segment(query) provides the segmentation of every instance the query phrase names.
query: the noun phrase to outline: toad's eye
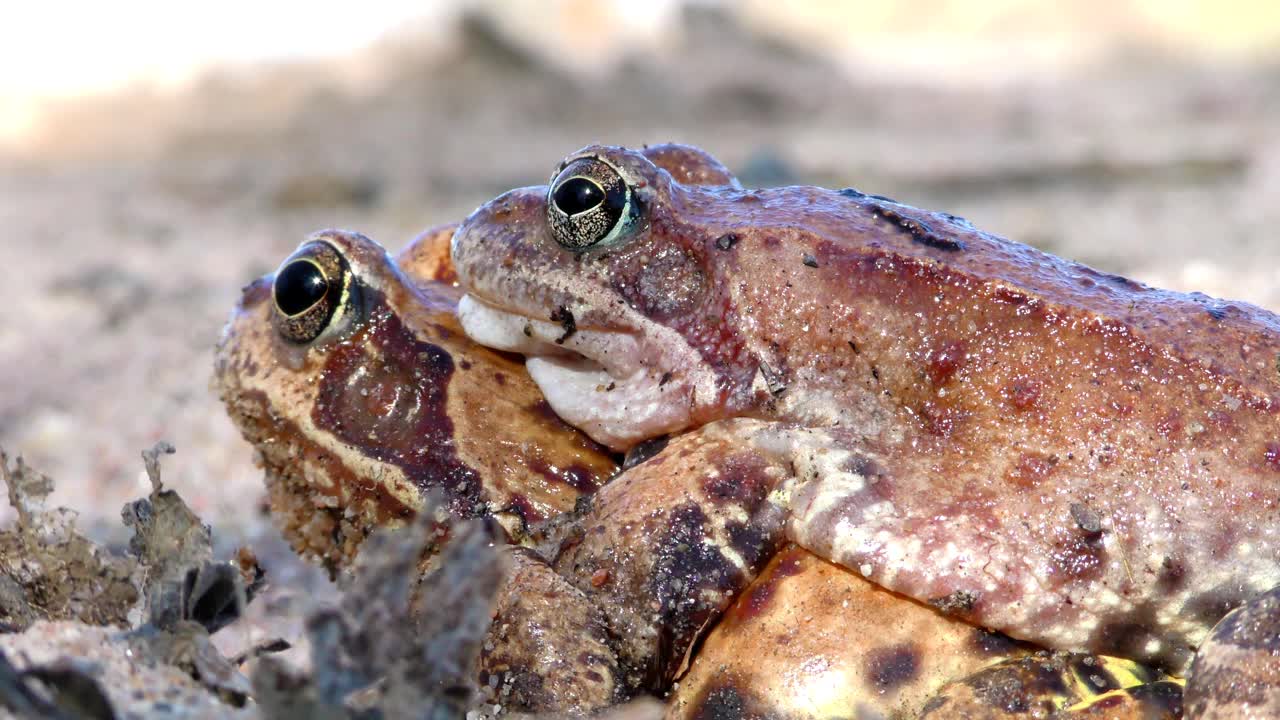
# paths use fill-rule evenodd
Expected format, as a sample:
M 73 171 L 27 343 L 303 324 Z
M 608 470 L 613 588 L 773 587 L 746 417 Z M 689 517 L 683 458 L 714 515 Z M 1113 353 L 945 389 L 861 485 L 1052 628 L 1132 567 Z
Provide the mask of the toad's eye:
M 335 317 L 345 316 L 344 308 L 351 304 L 353 285 L 348 264 L 339 252 L 328 243 L 317 241 L 306 244 L 286 260 L 276 274 L 273 287 L 274 308 L 273 323 L 283 338 L 298 343 L 309 343 L 335 324 Z
M 553 180 L 550 186 L 547 202 L 548 221 L 556 241 L 568 250 L 579 251 L 622 238 L 634 228 L 639 217 L 639 208 L 631 188 L 616 168 L 600 159 L 587 157 L 576 160 L 565 167 Z
M 605 198 L 605 191 L 593 180 L 578 175 L 567 179 L 560 183 L 553 194 L 553 202 L 557 210 L 571 217 L 592 210 L 601 205 Z
M 284 315 L 296 316 L 310 309 L 325 299 L 328 292 L 329 284 L 320 266 L 310 259 L 299 259 L 284 267 L 275 279 L 274 294 L 277 306 Z

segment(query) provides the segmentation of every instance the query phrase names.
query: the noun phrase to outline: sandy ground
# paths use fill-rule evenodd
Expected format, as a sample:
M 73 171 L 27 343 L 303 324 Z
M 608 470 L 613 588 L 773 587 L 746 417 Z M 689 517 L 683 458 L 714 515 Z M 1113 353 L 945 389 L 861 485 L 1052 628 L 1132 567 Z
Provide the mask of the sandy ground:
M 473 32 L 447 54 L 398 44 L 379 83 L 354 90 L 330 79 L 324 66 L 280 68 L 254 75 L 215 76 L 178 98 L 125 94 L 67 107 L 51 126 L 43 156 L 0 157 L 0 248 L 6 263 L 0 331 L 0 443 L 60 481 L 55 501 L 76 508 L 89 534 L 118 541 L 120 505 L 148 489 L 137 453 L 163 437 L 178 446 L 165 477 L 216 530 L 225 546 L 272 534 L 261 513 L 260 472 L 208 387 L 213 345 L 242 285 L 277 265 L 308 232 L 331 225 L 359 229 L 395 250 L 426 225 L 457 219 L 505 188 L 543 182 L 561 157 L 587 142 L 692 142 L 715 152 L 753 186 L 801 182 L 854 187 L 965 216 L 982 228 L 1154 284 L 1280 306 L 1280 65 L 1214 63 L 1128 49 L 1104 62 L 1015 82 L 964 83 L 953 72 L 936 79 L 839 69 L 797 47 L 766 41 L 706 18 L 693 22 L 670 51 L 638 57 L 605 75 L 587 78 L 558 70 L 484 32 Z

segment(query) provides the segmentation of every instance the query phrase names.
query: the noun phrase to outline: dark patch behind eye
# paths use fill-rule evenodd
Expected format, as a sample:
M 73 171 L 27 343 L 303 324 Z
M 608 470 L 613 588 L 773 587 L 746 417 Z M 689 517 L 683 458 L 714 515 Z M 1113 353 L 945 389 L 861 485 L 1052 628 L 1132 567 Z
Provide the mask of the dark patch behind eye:
M 448 494 L 450 509 L 461 518 L 474 515 L 485 493 L 478 473 L 455 456 L 454 427 L 446 406 L 447 388 L 455 368 L 452 356 L 442 347 L 418 340 L 388 307 L 381 293 L 371 292 L 370 319 L 353 342 L 337 344 L 325 361 L 312 418 L 315 425 L 381 461 L 398 465 L 418 487 L 442 487 Z

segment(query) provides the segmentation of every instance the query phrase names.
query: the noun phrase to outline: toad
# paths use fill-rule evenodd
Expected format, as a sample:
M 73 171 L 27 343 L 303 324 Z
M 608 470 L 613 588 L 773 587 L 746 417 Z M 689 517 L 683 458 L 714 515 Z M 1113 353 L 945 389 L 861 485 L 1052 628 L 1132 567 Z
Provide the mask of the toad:
M 530 524 L 572 509 L 580 496 L 592 491 L 613 473 L 616 463 L 604 449 L 570 429 L 552 413 L 516 359 L 476 345 L 463 334 L 454 313 L 458 295 L 446 249 L 453 226 L 429 230 L 401 253 L 399 266 L 378 244 L 356 233 L 327 229 L 308 238 L 275 272 L 248 285 L 218 344 L 214 384 L 238 427 L 255 448 L 266 471 L 269 503 L 295 549 L 321 558 L 332 571 L 344 566 L 373 527 L 405 522 L 421 505 L 425 491 L 442 492 L 449 510 L 459 517 L 492 517 L 518 542 Z
M 475 211 L 453 237 L 452 256 L 465 296 L 458 307 L 466 333 L 486 345 L 526 355 L 529 371 L 558 415 L 612 449 L 631 450 L 670 433 L 687 433 L 643 465 L 666 461 L 689 485 L 663 488 L 667 494 L 715 496 L 747 504 L 726 517 L 766 519 L 753 541 L 719 558 L 758 572 L 771 544 L 787 539 L 872 581 L 968 622 L 1058 650 L 1114 654 L 1182 673 L 1212 626 L 1234 607 L 1280 583 L 1280 317 L 1251 305 L 1154 289 L 983 232 L 957 216 L 918 209 L 859 190 L 800 187 L 745 191 L 730 177 L 720 184 L 691 182 L 635 150 L 591 145 L 560 162 L 548 185 L 510 191 Z M 644 525 L 640 536 L 656 538 L 683 528 L 680 547 L 704 547 L 728 528 L 676 509 L 666 523 Z M 739 590 L 714 561 L 686 558 L 703 564 L 703 585 L 675 594 L 702 603 L 704 627 L 728 604 L 711 598 Z M 626 564 L 587 537 L 561 554 L 580 566 Z

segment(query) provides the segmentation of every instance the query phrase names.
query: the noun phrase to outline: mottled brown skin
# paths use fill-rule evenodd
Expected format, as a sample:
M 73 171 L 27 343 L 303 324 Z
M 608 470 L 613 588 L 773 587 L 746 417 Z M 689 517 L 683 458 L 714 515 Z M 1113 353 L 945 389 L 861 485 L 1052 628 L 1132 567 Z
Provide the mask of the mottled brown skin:
M 573 710 L 581 713 L 604 708 L 624 699 L 616 661 L 600 610 L 532 551 L 514 547 L 511 552 L 514 567 L 509 581 L 499 594 L 494 613 L 493 623 L 480 659 L 480 686 L 487 689 L 487 699 L 523 711 L 542 712 Z
M 760 716 L 812 720 L 835 717 L 880 718 L 915 718 L 926 701 L 946 683 L 1005 659 L 1023 656 L 1032 650 L 1027 646 L 940 614 L 934 609 L 885 590 L 842 567 L 827 562 L 794 545 L 776 555 L 709 634 L 690 670 L 673 693 L 667 717 L 680 720 L 716 716 L 720 709 L 733 704 Z
M 790 486 L 788 538 L 885 586 L 965 619 L 1058 649 L 1111 653 L 1183 670 L 1209 628 L 1229 610 L 1280 581 L 1280 348 L 1280 318 L 1251 305 L 1152 289 L 981 232 L 962 220 L 857 192 L 805 187 L 753 190 L 683 184 L 638 152 L 594 145 L 572 156 L 603 158 L 627 176 L 643 216 L 633 232 L 610 244 L 574 253 L 557 244 L 548 229 L 546 186 L 511 191 L 478 210 L 453 237 L 453 256 L 461 284 L 484 311 L 466 328 L 541 360 L 580 353 L 611 374 L 588 398 L 543 385 L 552 404 L 581 414 L 568 418 L 601 441 L 623 449 L 647 437 L 740 416 L 764 420 L 770 429 L 741 435 L 738 441 L 797 469 Z M 509 342 L 483 326 L 495 317 L 523 318 L 535 338 Z M 576 334 L 553 348 L 543 324 L 555 313 L 573 316 Z M 597 423 L 605 413 L 614 396 L 635 403 Z
M 658 456 L 635 465 L 596 493 L 579 519 L 563 533 L 552 565 L 603 611 L 610 633 L 614 636 L 625 683 L 630 691 L 663 691 L 686 669 L 694 642 L 718 617 L 775 552 L 782 538 L 783 512 L 769 497 L 786 471 L 749 448 L 737 448 L 732 425 L 675 437 Z
M 325 230 L 308 240 L 329 243 L 344 256 L 360 287 L 359 306 L 339 333 L 301 344 L 284 339 L 273 326 L 272 276 L 249 284 L 218 345 L 214 383 L 234 421 L 259 452 L 266 471 L 271 504 L 295 549 L 321 557 L 332 569 L 346 565 L 371 528 L 404 521 L 420 506 L 424 492 L 434 488 L 444 492 L 450 510 L 460 516 L 494 515 L 515 540 L 523 536 L 528 524 L 573 508 L 579 496 L 594 490 L 615 471 L 614 459 L 549 413 L 518 361 L 474 344 L 461 332 L 453 313 L 458 294 L 451 286 L 429 280 L 408 280 L 379 246 L 359 234 Z M 426 278 L 447 276 L 448 257 L 422 250 L 441 247 L 448 230 L 430 232 L 405 251 L 408 268 Z M 495 416 L 509 418 L 511 423 L 494 423 Z
M 877 720 L 924 717 L 941 718 L 1091 718 L 1098 720 L 1181 718 L 1181 684 L 1135 663 L 1107 657 L 1043 653 L 1028 645 L 948 617 L 930 607 L 881 589 L 858 575 L 793 545 L 780 552 L 740 596 L 704 641 L 691 668 L 673 691 L 666 716 L 672 720 L 752 717 L 795 720 L 814 720 L 837 717 Z

